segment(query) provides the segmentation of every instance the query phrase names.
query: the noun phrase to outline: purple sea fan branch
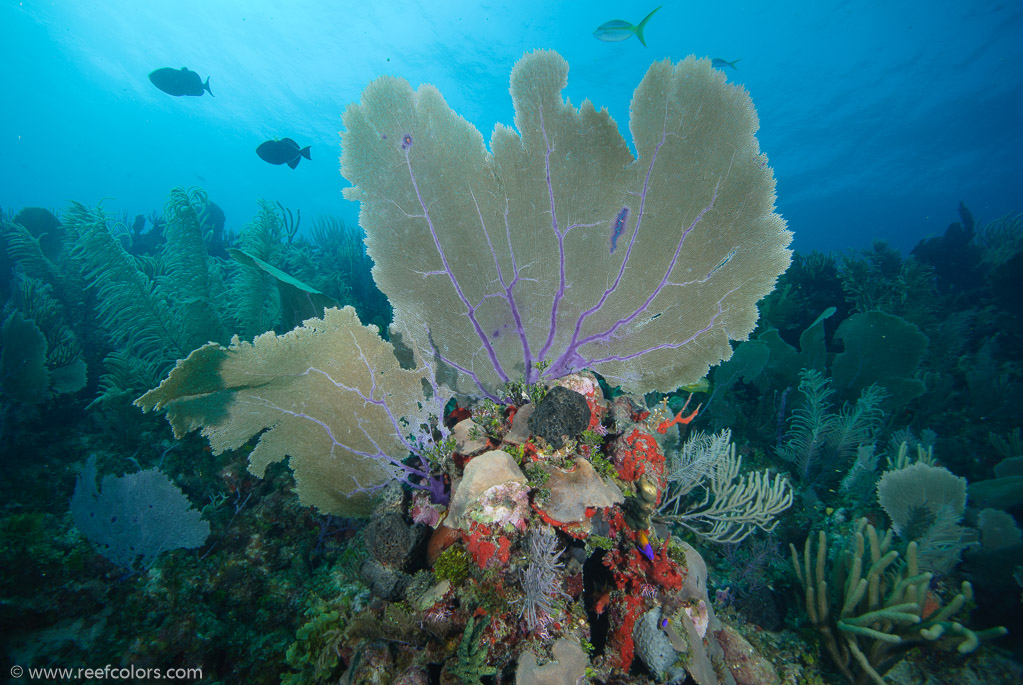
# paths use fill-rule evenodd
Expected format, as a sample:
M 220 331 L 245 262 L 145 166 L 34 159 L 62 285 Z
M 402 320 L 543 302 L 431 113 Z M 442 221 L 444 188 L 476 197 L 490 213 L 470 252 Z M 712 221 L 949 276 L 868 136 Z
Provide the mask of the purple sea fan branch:
M 360 432 L 370 443 L 375 451 L 361 450 L 336 438 L 332 428 L 326 421 L 305 413 L 287 409 L 276 404 L 268 399 L 256 396 L 239 401 L 243 404 L 256 403 L 285 415 L 309 422 L 323 429 L 331 443 L 329 456 L 335 457 L 337 448 L 339 447 L 354 455 L 380 463 L 384 463 L 389 465 L 393 477 L 397 478 L 406 479 L 408 474 L 426 478 L 428 473 L 406 465 L 400 460 L 389 455 L 381 449 L 378 443 L 364 426 L 362 417 L 355 417 Z M 359 492 L 367 492 L 367 488 L 358 486 L 352 490 L 343 494 L 349 495 Z M 400 434 L 395 435 L 400 438 Z
M 560 365 L 573 358 L 578 362 L 584 359 L 576 352 L 580 347 L 593 342 L 605 342 L 613 337 L 618 330 L 636 320 L 651 304 L 667 285 L 671 284 L 670 276 L 677 263 L 686 239 L 703 218 L 705 214 L 713 208 L 720 186 L 719 181 L 709 202 L 700 212 L 690 225 L 681 233 L 671 258 L 660 281 L 641 304 L 625 317 L 620 318 L 603 331 L 579 338 L 580 333 L 584 320 L 602 308 L 611 294 L 619 285 L 632 252 L 633 244 L 638 234 L 643 217 L 642 209 L 647 193 L 646 186 L 641 194 L 640 215 L 630 240 L 629 246 L 617 277 L 611 287 L 607 289 L 596 304 L 582 313 L 577 322 L 572 339 L 563 355 L 564 362 L 560 359 L 553 365 L 554 373 L 561 370 Z M 659 344 L 635 354 L 618 357 L 607 357 L 602 361 L 623 361 L 641 356 L 647 352 L 657 349 L 675 348 L 682 347 L 713 326 L 714 320 L 710 325 L 699 331 L 688 340 L 677 344 Z M 583 363 L 596 364 L 601 360 L 591 359 Z M 704 280 L 710 277 L 721 265 L 701 279 Z M 655 160 L 652 158 L 649 173 L 652 169 Z M 565 372 L 575 370 L 566 368 Z M 718 315 L 722 311 L 720 305 Z
M 717 312 L 707 325 L 696 331 L 687 338 L 676 342 L 664 342 L 645 348 L 633 353 L 624 355 L 611 355 L 587 360 L 588 364 L 599 364 L 614 361 L 627 361 L 661 349 L 676 349 L 693 343 L 701 336 L 713 329 L 719 318 L 724 312 L 723 300 L 736 289 L 727 292 L 718 302 Z
M 447 255 L 442 245 L 428 207 L 420 190 L 415 171 L 413 169 L 410 153 L 412 146 L 411 142 L 403 146 L 405 161 L 411 183 L 422 210 L 436 250 L 451 284 L 466 310 L 465 315 L 469 318 L 476 333 L 486 350 L 491 363 L 493 367 L 503 382 L 508 382 L 509 378 L 502 366 L 488 336 L 476 318 L 476 306 L 471 305 L 454 273 L 451 269 Z M 411 141 L 411 135 L 407 139 Z
M 544 165 L 550 216 L 550 227 L 557 240 L 559 261 L 559 283 L 552 302 L 548 334 L 547 338 L 539 354 L 539 359 L 546 359 L 556 337 L 559 305 L 565 294 L 566 286 L 566 260 L 564 242 L 564 234 L 559 229 L 558 225 L 556 201 L 551 172 L 550 159 L 553 149 L 550 143 L 544 121 L 544 107 L 542 100 L 538 104 L 538 113 L 540 124 L 540 131 L 543 139 L 545 151 Z
M 412 454 L 417 454 L 417 446 L 407 438 L 398 418 L 394 414 L 386 400 L 386 396 L 377 398 L 377 371 L 367 357 L 359 342 L 354 336 L 350 336 L 352 346 L 359 351 L 358 357 L 365 369 L 370 381 L 370 388 L 367 394 L 357 387 L 347 385 L 336 380 L 328 373 L 316 367 L 310 367 L 304 372 L 305 376 L 312 372 L 318 373 L 327 381 L 343 391 L 354 394 L 365 404 L 374 406 L 384 411 L 394 430 L 394 435 Z M 388 456 L 384 452 L 362 425 L 362 416 L 356 416 L 361 430 L 377 451 L 377 455 L 363 453 L 337 441 L 330 429 L 324 422 L 304 414 L 297 413 L 294 415 L 314 421 L 326 429 L 333 446 L 341 446 L 353 453 L 376 458 L 383 458 L 390 463 L 410 472 L 425 477 L 426 473 L 421 473 L 401 463 L 401 461 Z
M 495 401 L 500 401 L 501 398 L 496 394 L 490 392 L 483 383 L 477 374 L 472 370 L 459 364 L 453 360 L 444 356 L 432 341 L 432 337 L 428 336 L 431 341 L 431 350 L 434 357 L 444 364 L 460 372 L 473 381 L 482 396 Z M 429 335 L 429 330 L 427 327 L 427 332 Z
M 551 373 L 556 376 L 571 372 L 577 368 L 576 364 L 582 361 L 582 357 L 577 353 L 578 348 L 586 342 L 579 339 L 584 322 L 591 316 L 602 309 L 611 295 L 620 286 L 633 252 L 644 217 L 644 211 L 652 174 L 658 155 L 667 138 L 667 113 L 665 113 L 660 140 L 655 146 L 645 173 L 642 190 L 639 195 L 639 205 L 634 227 L 623 259 L 612 284 L 604 290 L 596 304 L 580 313 L 575 325 L 571 339 L 561 357 L 553 363 Z M 616 226 L 614 236 L 615 244 L 624 227 Z M 610 338 L 610 330 L 597 337 Z M 623 220 L 627 221 L 628 211 Z M 627 207 L 618 212 L 623 212 Z
M 530 369 L 534 363 L 528 339 L 525 332 L 522 316 L 514 297 L 513 290 L 519 279 L 519 274 L 514 255 L 514 249 L 509 238 L 509 252 L 513 277 L 511 281 L 506 283 L 501 263 L 493 244 L 475 193 L 471 191 L 473 201 L 481 228 L 485 237 L 503 293 L 502 297 L 506 302 L 513 318 L 523 351 L 525 369 Z M 507 221 L 507 204 L 506 202 L 505 215 L 506 231 L 508 230 Z

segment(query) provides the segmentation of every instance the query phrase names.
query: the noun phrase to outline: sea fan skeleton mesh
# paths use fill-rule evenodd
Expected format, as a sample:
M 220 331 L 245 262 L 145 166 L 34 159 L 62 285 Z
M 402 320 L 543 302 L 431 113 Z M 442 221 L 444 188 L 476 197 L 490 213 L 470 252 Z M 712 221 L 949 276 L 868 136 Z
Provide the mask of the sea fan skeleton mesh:
M 200 546 L 210 533 L 209 523 L 203 520 L 180 489 L 165 474 L 154 468 L 118 477 L 108 475 L 104 477 L 101 490 L 97 489 L 95 459 L 94 455 L 88 461 L 77 482 L 71 504 L 71 510 L 76 526 L 85 536 L 99 547 L 101 553 L 114 563 L 130 570 L 146 570 L 161 552 L 184 547 L 191 548 Z
M 503 384 L 522 376 L 535 383 L 545 362 L 548 378 L 590 367 L 629 392 L 666 391 L 704 376 L 709 366 L 731 355 L 730 339 L 745 339 L 757 320 L 756 302 L 771 290 L 790 262 L 790 234 L 774 208 L 774 179 L 754 135 L 759 123 L 746 91 L 730 84 L 706 59 L 653 63 L 633 95 L 629 125 L 638 158 L 607 113 L 584 100 L 578 109 L 563 98 L 569 66 L 558 53 L 540 50 L 523 56 L 510 75 L 516 127 L 497 125 L 487 150 L 481 133 L 450 109 L 434 86 L 413 87 L 402 79 L 384 76 L 372 82 L 343 116 L 341 173 L 352 183 L 344 197 L 361 202 L 360 216 L 375 279 L 423 355 L 442 361 L 455 377 L 444 380 L 461 392 L 497 398 Z

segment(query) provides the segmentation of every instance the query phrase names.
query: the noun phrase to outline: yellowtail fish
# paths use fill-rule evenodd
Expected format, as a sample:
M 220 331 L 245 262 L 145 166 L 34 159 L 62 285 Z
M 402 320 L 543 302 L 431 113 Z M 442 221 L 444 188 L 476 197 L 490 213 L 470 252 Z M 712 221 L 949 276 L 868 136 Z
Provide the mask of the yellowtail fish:
M 642 45 L 646 46 L 643 35 L 643 31 L 646 24 L 650 19 L 662 6 L 658 6 L 643 19 L 637 26 L 623 20 L 613 20 L 603 23 L 594 31 L 593 35 L 599 40 L 606 42 L 615 42 L 625 40 L 634 35 L 638 38 Z
M 645 531 L 639 531 L 639 549 L 649 561 L 654 561 L 654 553 L 651 545 Z

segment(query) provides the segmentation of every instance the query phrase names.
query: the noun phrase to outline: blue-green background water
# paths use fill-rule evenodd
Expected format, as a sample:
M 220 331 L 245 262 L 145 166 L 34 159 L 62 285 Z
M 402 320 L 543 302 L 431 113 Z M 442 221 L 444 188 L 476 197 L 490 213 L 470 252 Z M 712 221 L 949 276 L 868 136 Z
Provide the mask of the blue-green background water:
M 0 8 L 0 616 L 0 668 L 70 666 L 202 667 L 204 683 L 392 682 L 473 685 L 512 682 L 528 649 L 545 659 L 561 634 L 588 643 L 591 684 L 666 682 L 644 656 L 631 663 L 632 620 L 695 605 L 676 585 L 681 542 L 694 544 L 709 572 L 696 586 L 726 625 L 752 640 L 718 671 L 757 653 L 773 662 L 788 683 L 843 682 L 841 656 L 826 654 L 843 584 L 832 584 L 833 616 L 815 626 L 788 549 L 827 538 L 829 564 L 845 563 L 867 523 L 896 531 L 889 580 L 908 570 L 912 539 L 935 575 L 916 575 L 921 621 L 891 628 L 914 645 L 892 682 L 1023 682 L 1023 192 L 1022 4 L 1018 2 L 666 2 L 647 24 L 644 38 L 604 43 L 593 31 L 612 18 L 638 22 L 657 6 L 606 2 L 487 2 L 2 1 Z M 342 376 L 370 367 L 372 379 L 392 378 L 388 325 L 406 293 L 417 295 L 430 346 L 460 336 L 452 309 L 430 301 L 443 290 L 404 257 L 424 254 L 392 241 L 393 225 L 371 226 L 369 251 L 339 170 L 341 114 L 381 74 L 436 85 L 453 109 L 484 134 L 513 121 L 508 75 L 525 53 L 556 49 L 570 64 L 566 97 L 608 109 L 628 141 L 629 100 L 652 61 L 697 56 L 739 62 L 723 74 L 749 90 L 760 117 L 759 142 L 775 171 L 778 209 L 794 233 L 794 259 L 776 258 L 777 288 L 759 302 L 756 329 L 728 330 L 734 354 L 697 382 L 667 392 L 623 395 L 615 377 L 599 379 L 607 402 L 550 409 L 555 424 L 575 413 L 570 452 L 555 452 L 531 423 L 528 447 L 519 446 L 522 410 L 547 391 L 520 375 L 487 401 L 458 395 L 416 426 L 406 415 L 371 421 L 361 411 L 405 396 L 352 403 L 306 383 L 329 364 Z M 623 493 L 640 486 L 633 430 L 667 441 L 644 456 L 646 470 L 677 459 L 683 441 L 725 429 L 742 464 L 743 480 L 767 473 L 792 502 L 740 543 L 725 543 L 679 521 L 699 518 L 710 466 L 677 466 L 690 490 L 665 483 L 656 517 L 647 498 L 586 510 L 607 536 L 562 523 L 546 558 L 548 587 L 529 588 L 525 567 L 542 568 L 531 533 L 548 528 L 549 476 L 575 450 Z M 529 516 L 456 535 L 440 524 L 476 453 L 492 446 L 514 451 L 529 483 L 517 496 Z M 310 504 L 308 483 L 349 495 L 345 481 L 373 458 L 386 459 L 404 479 L 367 519 L 347 519 L 350 510 Z M 692 286 L 630 331 L 653 349 L 674 346 L 654 319 L 707 297 L 701 287 L 732 261 L 734 248 L 701 280 L 676 283 L 670 267 L 657 289 Z M 207 79 L 215 97 L 171 97 L 146 78 L 155 69 L 185 66 Z M 241 349 L 271 349 L 275 332 L 298 369 L 245 367 L 227 388 L 228 361 Z M 294 170 L 260 160 L 257 145 L 286 136 L 313 151 Z M 960 655 L 967 631 L 953 626 L 938 642 L 919 638 L 941 603 L 984 643 Z M 419 434 L 387 454 L 349 450 L 335 435 Z M 280 462 L 264 469 L 281 416 L 258 423 L 258 408 L 313 421 L 278 440 Z M 432 419 L 450 428 L 466 419 L 487 447 L 439 440 Z M 602 274 L 571 249 L 564 255 L 586 278 L 566 280 L 566 303 Z M 509 292 L 537 312 L 528 293 L 541 260 L 517 267 Z M 202 420 L 242 424 L 231 449 L 196 430 Z M 356 343 L 330 336 L 357 328 L 332 307 L 350 305 L 368 326 Z M 299 462 L 302 449 L 335 461 L 311 478 Z M 467 225 L 454 220 L 434 235 L 463 247 Z M 425 276 L 375 286 L 372 260 L 379 270 Z M 738 246 L 755 245 L 761 268 L 771 252 L 749 229 Z M 176 375 L 161 410 L 152 402 L 173 367 Z M 523 616 L 528 596 L 554 623 Z M 426 537 L 450 544 L 443 558 L 427 552 Z M 648 273 L 656 259 L 637 249 L 637 270 Z M 277 381 L 289 384 L 283 404 L 269 399 Z M 463 285 L 487 271 L 466 258 L 467 272 Z M 358 386 L 324 373 L 339 393 Z M 518 324 L 509 313 L 490 339 Z M 378 361 L 350 364 L 356 348 Z M 561 296 L 539 318 L 554 322 Z M 643 294 L 612 285 L 624 300 Z M 773 233 L 777 257 L 788 234 Z
M 227 213 L 228 228 L 236 230 L 254 214 L 256 198 L 274 199 L 309 216 L 333 213 L 354 221 L 358 209 L 341 198 L 338 168 L 340 114 L 370 80 L 384 73 L 438 86 L 450 105 L 488 137 L 496 122 L 511 123 L 508 71 L 524 52 L 539 48 L 557 49 L 571 65 L 566 95 L 577 105 L 585 97 L 608 109 L 624 131 L 632 91 L 652 60 L 698 55 L 740 61 L 727 77 L 749 89 L 761 119 L 760 141 L 778 177 L 778 203 L 800 250 L 863 247 L 879 236 L 906 251 L 923 237 L 942 232 L 962 199 L 982 221 L 1013 211 L 1023 188 L 1023 40 L 1023 5 L 1016 2 L 667 2 L 645 29 L 646 48 L 634 38 L 615 43 L 597 41 L 591 32 L 613 17 L 637 22 L 656 6 L 614 2 L 266 2 L 226 0 L 54 2 L 27 0 L 0 5 L 0 55 L 5 103 L 0 112 L 0 207 L 63 206 L 72 199 L 91 205 L 104 198 L 107 211 L 137 213 L 160 207 L 170 187 L 200 185 Z M 149 71 L 184 65 L 209 79 L 214 96 L 171 98 L 147 81 Z M 312 147 L 313 159 L 294 170 L 265 164 L 253 152 L 260 141 L 287 136 Z

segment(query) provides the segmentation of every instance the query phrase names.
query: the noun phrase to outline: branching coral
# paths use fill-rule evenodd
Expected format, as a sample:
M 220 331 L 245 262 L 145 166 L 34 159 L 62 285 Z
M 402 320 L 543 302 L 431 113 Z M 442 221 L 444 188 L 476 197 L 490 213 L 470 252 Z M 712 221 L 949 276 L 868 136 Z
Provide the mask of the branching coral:
M 691 438 L 669 466 L 668 491 L 658 512 L 661 518 L 685 528 L 710 541 L 721 543 L 738 543 L 758 528 L 770 532 L 777 524 L 777 516 L 792 505 L 792 489 L 788 479 L 779 474 L 773 477 L 765 471 L 747 473 L 740 476 L 742 458 L 736 454 L 730 431 L 725 430 L 713 437 L 699 432 Z M 695 505 L 687 505 L 686 495 L 698 485 L 704 486 L 704 497 Z
M 221 288 L 214 275 L 213 268 L 204 240 L 204 228 L 201 217 L 207 210 L 209 203 L 206 193 L 198 189 L 185 190 L 177 188 L 171 190 L 164 208 L 167 222 L 163 231 L 167 241 L 160 254 L 164 267 L 155 279 L 175 319 L 176 324 L 188 334 L 189 348 L 213 340 L 222 340 L 227 337 L 214 301 Z
M 885 396 L 883 389 L 873 385 L 865 388 L 855 404 L 848 404 L 837 413 L 832 410 L 831 399 L 834 394 L 830 379 L 814 369 L 806 369 L 800 375 L 799 391 L 803 396 L 803 404 L 792 413 L 787 441 L 778 449 L 778 456 L 794 464 L 796 473 L 805 484 L 822 489 L 852 462 L 860 444 L 870 444 L 883 416 L 880 405 Z
M 74 239 L 73 257 L 80 265 L 86 281 L 95 290 L 98 301 L 98 317 L 116 345 L 130 348 L 137 357 L 163 364 L 187 354 L 196 341 L 188 335 L 187 327 L 175 319 L 170 307 L 151 276 L 141 269 L 135 258 L 128 254 L 107 227 L 107 216 L 101 209 L 93 210 L 75 202 L 64 216 L 70 234 Z
M 273 329 L 280 313 L 280 304 L 274 278 L 253 263 L 237 260 L 237 272 L 230 284 L 232 298 L 236 304 L 233 312 L 237 332 L 248 337 Z M 280 221 L 272 205 L 267 201 L 259 200 L 259 213 L 241 230 L 236 249 L 251 259 L 257 259 L 269 264 L 278 264 L 283 250 L 280 240 Z
M 934 595 L 928 589 L 933 574 L 919 572 L 916 542 L 908 544 L 905 564 L 898 564 L 899 553 L 891 548 L 892 532 L 887 530 L 882 538 L 863 517 L 857 522 L 845 548 L 832 563 L 830 589 L 828 584 L 827 541 L 824 531 L 819 532 L 815 555 L 810 536 L 806 541 L 801 559 L 794 545 L 790 545 L 793 566 L 805 593 L 805 608 L 812 624 L 820 631 L 825 646 L 836 665 L 849 682 L 860 685 L 870 682 L 884 685 L 883 674 L 903 658 L 906 652 L 921 644 L 943 640 L 955 644 L 959 654 L 973 652 L 982 640 L 1005 635 L 1006 629 L 999 627 L 974 632 L 955 619 L 972 597 L 972 586 L 967 582 L 962 582 L 961 591 L 943 606 L 936 606 Z
M 904 260 L 899 252 L 881 240 L 875 240 L 870 250 L 865 250 L 861 256 L 850 255 L 842 258 L 839 271 L 839 275 L 848 300 L 859 313 L 878 311 L 901 316 L 915 323 L 923 323 L 932 319 L 936 293 L 933 268 L 912 257 Z
M 311 233 L 313 245 L 312 254 L 312 264 L 307 265 L 310 271 L 308 282 L 328 294 L 339 299 L 340 304 L 349 304 L 357 308 L 362 320 L 379 325 L 390 320 L 390 304 L 377 287 L 371 274 L 373 263 L 367 253 L 362 229 L 356 224 L 349 224 L 335 217 L 326 216 L 314 220 Z

